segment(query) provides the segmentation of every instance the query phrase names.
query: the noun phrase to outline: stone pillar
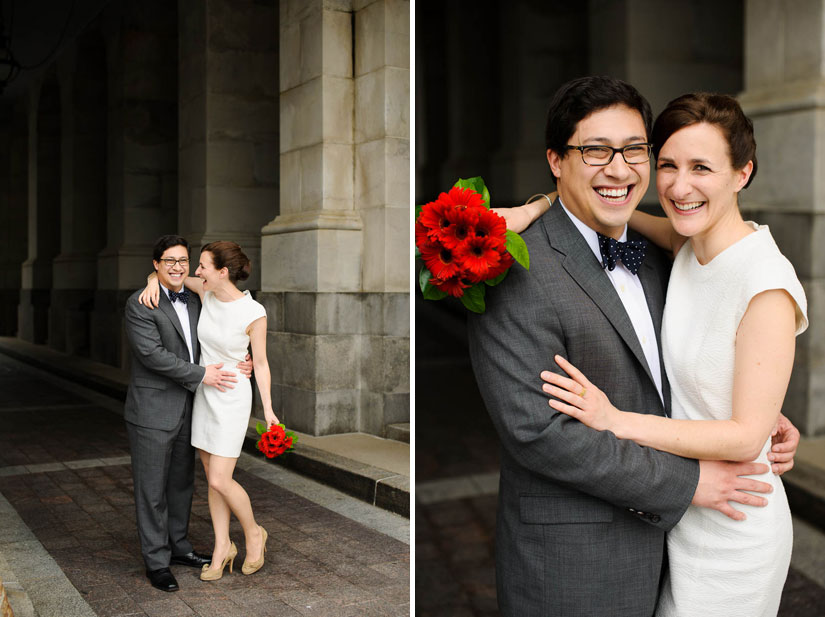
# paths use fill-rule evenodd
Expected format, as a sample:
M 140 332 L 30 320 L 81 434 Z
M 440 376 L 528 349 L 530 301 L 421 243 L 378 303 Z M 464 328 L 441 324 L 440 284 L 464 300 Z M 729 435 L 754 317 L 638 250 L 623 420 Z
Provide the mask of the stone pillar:
M 91 353 L 95 359 L 114 365 L 125 365 L 127 354 L 122 328 L 122 307 L 130 293 L 145 284 L 145 277 L 151 270 L 151 248 L 160 235 L 176 232 L 178 219 L 177 200 L 177 73 L 177 10 L 161 0 L 148 0 L 141 3 L 108 4 L 101 17 L 107 51 L 107 181 L 106 246 L 98 255 L 97 287 L 91 330 Z
M 758 174 L 749 188 L 742 193 L 740 200 L 745 217 L 769 225 L 779 247 L 794 265 L 808 297 L 809 330 L 797 339 L 795 366 L 783 410 L 805 435 L 825 434 L 825 410 L 821 403 L 825 396 L 825 249 L 820 241 L 825 230 L 825 182 L 822 171 L 825 160 L 825 56 L 821 42 L 825 36 L 825 2 L 818 0 L 780 1 L 748 0 L 746 7 L 745 54 L 745 89 L 739 97 L 742 107 L 754 123 L 759 165 Z
M 280 5 L 280 158 L 281 174 L 280 215 L 262 229 L 262 296 L 270 315 L 269 333 L 274 399 L 282 404 L 281 417 L 295 428 L 315 435 L 363 430 L 380 433 L 387 422 L 408 419 L 408 303 L 404 270 L 409 268 L 408 241 L 409 210 L 402 214 L 408 184 L 408 68 L 409 6 L 407 2 L 344 2 L 283 0 Z M 356 68 L 353 75 L 353 37 L 355 41 Z
M 355 25 L 355 169 L 354 204 L 363 221 L 362 278 L 363 302 L 361 355 L 360 413 L 359 430 L 381 435 L 388 424 L 409 421 L 409 274 L 410 270 L 409 127 L 410 74 L 409 65 L 409 2 L 405 0 L 377 0 L 356 2 Z
M 27 238 L 26 168 L 28 147 L 27 140 L 27 118 L 19 106 L 9 103 L 0 107 L 0 336 L 17 336 L 17 316 L 20 299 L 21 265 L 28 255 Z
M 231 240 L 240 244 L 253 263 L 252 274 L 245 287 L 260 290 L 260 228 L 278 212 L 278 17 L 274 3 L 262 3 L 251 0 L 179 0 L 180 30 L 179 166 L 180 170 L 178 231 L 192 243 L 193 258 L 197 258 L 199 247 L 216 240 Z
M 90 355 L 90 321 L 97 279 L 97 254 L 105 244 L 106 222 L 106 77 L 105 50 L 99 34 L 94 31 L 79 38 L 58 60 L 62 96 L 61 199 L 61 230 L 60 253 L 53 262 L 53 281 L 50 306 L 49 341 L 52 347 L 73 354 Z
M 30 93 L 28 113 L 29 122 L 28 199 L 28 257 L 22 265 L 20 303 L 18 313 L 19 336 L 25 340 L 41 344 L 48 342 L 48 315 L 52 277 L 52 261 L 59 250 L 60 242 L 60 150 L 61 144 L 59 87 L 53 71 L 49 71 L 41 87 L 33 87 Z

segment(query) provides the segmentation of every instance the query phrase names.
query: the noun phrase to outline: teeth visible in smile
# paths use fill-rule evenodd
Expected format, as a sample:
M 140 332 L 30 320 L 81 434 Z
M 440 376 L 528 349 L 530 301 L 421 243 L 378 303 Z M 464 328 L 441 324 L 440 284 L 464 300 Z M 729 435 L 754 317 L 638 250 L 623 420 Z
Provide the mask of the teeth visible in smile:
M 606 199 L 611 200 L 621 201 L 625 199 L 628 193 L 628 186 L 618 188 L 597 188 L 596 190 L 598 194 L 602 197 Z
M 694 210 L 702 206 L 705 202 L 702 201 L 685 203 L 681 203 L 673 201 L 674 207 L 678 210 L 683 211 L 687 211 Z

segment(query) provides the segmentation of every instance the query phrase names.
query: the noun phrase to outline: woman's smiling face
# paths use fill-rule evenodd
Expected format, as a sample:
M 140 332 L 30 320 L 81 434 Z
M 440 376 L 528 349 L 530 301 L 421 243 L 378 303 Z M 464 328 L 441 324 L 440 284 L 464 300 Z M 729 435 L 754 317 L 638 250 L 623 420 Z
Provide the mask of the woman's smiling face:
M 661 148 L 657 161 L 656 185 L 660 202 L 677 233 L 687 237 L 695 236 L 711 229 L 720 221 L 736 212 L 738 192 L 746 185 L 752 169 L 752 163 L 748 162 L 742 170 L 736 170 L 732 167 L 727 139 L 716 125 L 702 122 L 685 127 L 672 134 Z

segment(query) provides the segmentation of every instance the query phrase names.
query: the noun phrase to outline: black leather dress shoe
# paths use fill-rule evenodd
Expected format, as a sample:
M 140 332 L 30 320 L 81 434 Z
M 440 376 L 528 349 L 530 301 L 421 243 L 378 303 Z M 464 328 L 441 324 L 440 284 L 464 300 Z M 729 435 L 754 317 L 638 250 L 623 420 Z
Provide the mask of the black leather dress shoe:
M 178 591 L 179 589 L 178 583 L 168 567 L 150 571 L 146 573 L 153 587 L 162 591 L 169 592 Z
M 211 563 L 211 554 L 201 554 L 194 550 L 186 555 L 173 555 L 171 558 L 171 564 L 188 566 L 200 568 Z

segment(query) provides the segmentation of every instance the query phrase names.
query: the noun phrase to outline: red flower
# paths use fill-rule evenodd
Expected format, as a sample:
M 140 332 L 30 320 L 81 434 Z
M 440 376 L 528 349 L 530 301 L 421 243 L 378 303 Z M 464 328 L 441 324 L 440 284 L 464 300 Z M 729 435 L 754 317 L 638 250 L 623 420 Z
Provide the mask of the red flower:
M 501 252 L 494 238 L 487 236 L 478 237 L 473 235 L 455 249 L 456 259 L 460 261 L 469 279 L 474 282 L 480 282 L 490 278 L 489 274 L 492 269 L 497 267 L 501 260 Z
M 479 217 L 477 209 L 459 208 L 455 208 L 447 212 L 447 217 L 453 223 L 443 231 L 438 238 L 444 246 L 450 249 L 454 249 L 469 237 L 475 233 L 475 227 Z M 482 207 L 482 210 L 487 210 Z
M 442 193 L 437 200 L 424 205 L 420 214 L 417 220 L 426 231 L 427 235 L 432 239 L 439 238 L 441 233 L 452 224 L 447 215 L 447 212 L 452 209 L 453 205 L 448 199 L 441 199 L 447 197 L 446 193 Z M 416 239 L 418 243 L 418 232 Z
M 449 249 L 436 243 L 432 243 L 424 246 L 419 247 L 422 259 L 434 278 L 443 279 L 452 277 L 460 273 L 460 264 L 456 262 L 452 251 Z
M 430 283 L 439 289 L 457 298 L 463 296 L 465 288 L 469 288 L 470 284 L 466 282 L 459 276 L 444 279 L 431 278 Z
M 478 220 L 475 225 L 475 235 L 479 237 L 489 237 L 494 239 L 503 246 L 506 238 L 506 223 L 505 219 L 494 212 L 490 210 L 484 209 L 478 216 Z

